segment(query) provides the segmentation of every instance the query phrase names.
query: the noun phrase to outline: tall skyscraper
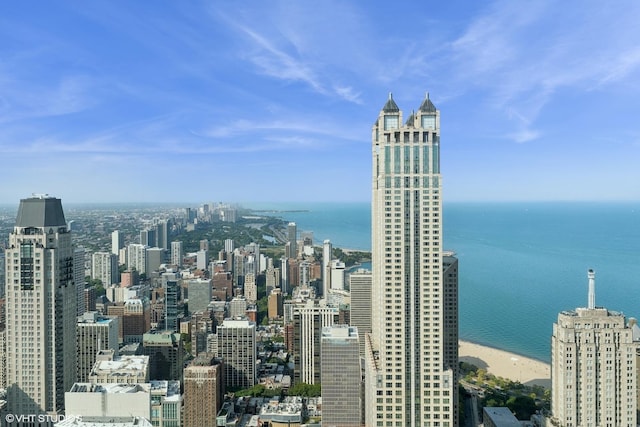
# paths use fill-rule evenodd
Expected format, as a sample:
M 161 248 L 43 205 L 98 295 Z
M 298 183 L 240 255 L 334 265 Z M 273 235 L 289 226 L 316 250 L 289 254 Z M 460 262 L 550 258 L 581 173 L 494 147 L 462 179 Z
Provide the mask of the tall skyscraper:
M 404 121 L 402 112 L 390 95 L 372 129 L 372 194 L 372 332 L 368 337 L 366 356 L 366 426 L 430 426 L 452 427 L 457 425 L 457 403 L 454 398 L 457 385 L 454 368 L 444 356 L 445 336 L 442 234 L 442 219 L 440 159 L 440 113 L 427 96 L 417 110 Z
M 172 241 L 171 244 L 171 264 L 176 266 L 181 267 L 184 254 L 183 249 L 183 241 Z
M 235 320 L 227 319 L 217 328 L 218 344 L 218 356 L 224 360 L 224 381 L 225 387 L 241 387 L 246 388 L 254 386 L 257 380 L 256 363 L 257 358 L 256 335 L 256 324 L 247 320 Z
M 143 245 L 139 244 L 129 244 L 127 252 L 127 267 L 130 269 L 134 269 L 140 274 L 147 274 L 147 252 L 148 246 Z
M 331 286 L 331 271 L 332 249 L 332 245 L 330 240 L 324 240 L 323 245 L 322 268 L 322 294 L 327 295 Z
M 360 355 L 363 358 L 365 354 L 364 335 L 371 332 L 371 321 L 372 317 L 371 306 L 371 296 L 372 276 L 369 270 L 360 269 L 349 275 L 350 292 L 351 296 L 350 315 L 350 325 L 356 327 L 359 335 Z
M 119 283 L 118 260 L 118 256 L 108 252 L 96 252 L 92 254 L 91 274 L 92 278 L 100 280 L 105 288 L 113 284 Z
M 169 225 L 167 220 L 160 220 L 155 224 L 156 238 L 156 246 L 168 250 L 169 248 L 169 234 L 168 229 L 169 231 Z
M 289 222 L 287 228 L 287 234 L 289 246 L 289 251 L 288 258 L 297 258 L 298 251 L 297 244 L 297 226 L 295 222 Z
M 119 230 L 114 230 L 111 235 L 112 239 L 111 253 L 112 253 L 117 256 L 119 256 L 120 249 L 124 248 L 124 240 L 123 236 L 120 232 Z
M 164 273 L 161 275 L 164 291 L 164 327 L 166 331 L 178 332 L 178 311 L 179 289 L 179 275 L 176 273 Z
M 558 321 L 553 326 L 551 363 L 552 391 L 552 411 L 554 424 L 565 427 L 586 426 L 635 426 L 637 405 L 637 352 L 640 345 L 640 332 L 635 321 L 626 323 L 624 315 L 595 305 L 595 271 L 588 270 L 589 291 L 587 308 L 578 308 L 574 310 L 561 312 L 558 316 Z
M 302 382 L 309 384 L 316 384 L 321 382 L 321 370 L 320 351 L 322 331 L 322 327 L 332 326 L 338 323 L 339 319 L 339 311 L 337 307 L 331 307 L 319 305 L 310 299 L 305 306 L 295 307 L 293 315 L 294 343 L 294 358 L 295 362 L 294 379 L 294 383 Z
M 64 393 L 75 383 L 76 369 L 76 327 L 77 293 L 73 278 L 73 251 L 70 232 L 67 228 L 61 200 L 44 195 L 21 200 L 13 232 L 9 236 L 9 246 L 6 251 L 6 288 L 7 342 L 7 356 L 8 414 L 56 414 L 64 408 Z
M 329 426 L 354 427 L 360 427 L 362 423 L 362 377 L 359 353 L 358 332 L 356 328 L 345 325 L 336 325 L 322 328 L 321 349 L 322 406 L 322 425 Z

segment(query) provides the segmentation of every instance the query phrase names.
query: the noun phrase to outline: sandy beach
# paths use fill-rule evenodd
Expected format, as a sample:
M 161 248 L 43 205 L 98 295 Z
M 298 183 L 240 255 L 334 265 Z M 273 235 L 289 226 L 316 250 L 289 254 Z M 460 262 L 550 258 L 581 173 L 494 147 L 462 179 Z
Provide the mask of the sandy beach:
M 475 365 L 486 370 L 493 375 L 520 382 L 527 385 L 540 385 L 547 388 L 551 387 L 550 370 L 550 365 L 543 362 L 516 354 L 493 348 L 465 341 L 459 341 L 459 360 Z

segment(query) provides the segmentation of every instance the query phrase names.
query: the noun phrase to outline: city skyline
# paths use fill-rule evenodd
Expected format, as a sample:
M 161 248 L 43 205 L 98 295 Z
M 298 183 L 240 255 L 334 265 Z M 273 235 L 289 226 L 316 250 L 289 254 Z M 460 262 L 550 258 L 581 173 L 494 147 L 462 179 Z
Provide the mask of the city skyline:
M 111 2 L 39 4 L 35 10 L 28 4 L 2 5 L 0 87 L 0 150 L 11 185 L 0 188 L 0 203 L 11 203 L 35 192 L 53 194 L 68 202 L 162 202 L 168 195 L 177 203 L 207 199 L 247 202 L 276 201 L 369 201 L 369 128 L 380 101 L 391 91 L 399 104 L 415 108 L 415 94 L 430 91 L 435 104 L 448 112 L 442 148 L 447 200 L 639 200 L 640 190 L 633 185 L 640 177 L 635 165 L 640 149 L 640 136 L 634 116 L 640 66 L 640 34 L 634 28 L 639 5 L 630 1 L 615 9 L 593 1 L 582 4 L 579 12 L 568 4 L 495 1 L 481 4 L 457 3 L 420 8 L 413 4 L 375 5 L 330 3 L 212 4 L 203 3 L 147 5 Z M 206 172 L 207 182 L 229 182 L 203 193 L 199 185 L 186 185 L 189 176 L 153 187 L 149 178 L 161 172 L 200 169 Z M 285 181 L 287 192 L 275 191 Z M 348 181 L 349 191 L 337 192 Z

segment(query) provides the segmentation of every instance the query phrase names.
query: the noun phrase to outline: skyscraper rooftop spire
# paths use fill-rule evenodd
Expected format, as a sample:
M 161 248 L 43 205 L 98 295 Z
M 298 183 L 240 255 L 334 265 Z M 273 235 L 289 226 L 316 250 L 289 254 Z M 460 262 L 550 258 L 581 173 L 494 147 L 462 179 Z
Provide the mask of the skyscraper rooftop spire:
M 390 91 L 388 100 L 385 104 L 383 108 L 383 112 L 387 113 L 392 112 L 399 112 L 400 110 L 399 108 L 393 99 L 392 94 Z
M 593 269 L 589 269 L 588 272 L 588 309 L 594 309 L 595 307 L 595 272 Z
M 425 99 L 422 103 L 420 107 L 420 112 L 434 113 L 436 112 L 436 108 L 429 98 L 429 92 L 426 92 Z

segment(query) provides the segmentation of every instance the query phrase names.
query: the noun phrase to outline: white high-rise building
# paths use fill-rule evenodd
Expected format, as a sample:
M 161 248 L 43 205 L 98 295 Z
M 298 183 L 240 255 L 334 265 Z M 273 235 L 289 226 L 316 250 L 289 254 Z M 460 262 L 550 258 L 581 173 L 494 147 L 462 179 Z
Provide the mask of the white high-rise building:
M 331 290 L 344 290 L 345 288 L 344 284 L 345 280 L 345 263 L 339 260 L 332 260 L 330 264 L 330 271 L 331 277 L 330 281 L 331 285 Z M 328 290 L 324 291 L 328 293 Z
M 229 254 L 232 253 L 235 249 L 234 240 L 232 239 L 225 239 L 224 244 L 224 251 Z
M 182 266 L 183 258 L 184 254 L 183 247 L 183 241 L 172 241 L 171 244 L 171 264 L 180 267 Z
M 120 249 L 124 248 L 124 240 L 123 236 L 120 232 L 119 230 L 114 230 L 111 235 L 112 239 L 111 253 L 115 255 L 119 256 Z
M 119 283 L 118 264 L 118 256 L 108 252 L 96 252 L 92 254 L 92 264 L 91 271 L 92 279 L 96 279 L 100 280 L 105 288 L 115 283 Z
M 443 257 L 442 242 L 442 186 L 440 170 L 440 113 L 427 96 L 418 109 L 405 118 L 390 94 L 372 129 L 372 280 L 372 331 L 366 344 L 366 426 L 433 426 L 452 427 L 457 425 L 457 411 L 455 366 L 450 366 L 450 357 L 445 354 Z
M 332 250 L 332 245 L 330 240 L 324 240 L 323 245 L 322 268 L 322 294 L 326 296 L 331 288 L 331 272 Z
M 321 382 L 321 365 L 320 357 L 321 335 L 323 327 L 332 326 L 338 322 L 339 318 L 339 309 L 336 307 L 332 307 L 316 304 L 318 303 L 310 299 L 305 306 L 295 306 L 293 314 L 294 332 L 294 383 L 303 382 L 309 384 L 316 384 Z
M 552 410 L 554 425 L 566 427 L 589 426 L 636 426 L 637 395 L 637 352 L 640 345 L 640 331 L 634 319 L 627 324 L 624 315 L 595 305 L 595 274 L 593 270 L 588 270 L 589 287 L 587 307 L 561 312 L 553 328 L 551 355 L 552 399 Z
M 127 248 L 127 267 L 130 269 L 134 269 L 140 274 L 147 274 L 147 249 L 150 247 L 140 244 L 130 244 Z
M 99 351 L 111 349 L 117 357 L 119 341 L 118 339 L 119 323 L 118 317 L 108 317 L 100 315 L 98 312 L 87 312 L 78 317 L 76 328 L 77 332 L 77 382 L 84 382 L 88 381 L 89 375 L 96 361 L 96 356 Z
M 37 414 L 41 413 L 58 414 L 64 409 L 64 392 L 70 389 L 76 378 L 76 287 L 74 282 L 72 237 L 67 227 L 60 199 L 42 195 L 21 200 L 13 232 L 9 236 L 9 245 L 6 251 L 6 316 L 7 350 L 7 414 Z
M 289 294 L 292 285 L 290 282 L 289 271 L 290 263 L 288 258 L 284 257 L 281 260 L 281 288 L 284 295 Z

